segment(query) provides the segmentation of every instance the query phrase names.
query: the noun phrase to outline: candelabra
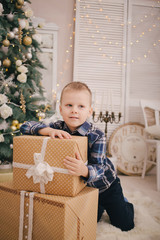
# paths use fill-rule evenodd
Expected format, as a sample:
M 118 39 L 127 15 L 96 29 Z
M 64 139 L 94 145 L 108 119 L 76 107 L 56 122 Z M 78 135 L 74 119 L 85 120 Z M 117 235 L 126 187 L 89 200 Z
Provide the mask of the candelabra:
M 109 121 L 111 124 L 114 123 L 118 124 L 120 121 L 122 116 L 120 111 L 118 114 L 116 114 L 113 112 L 109 113 L 107 110 L 105 114 L 104 115 L 102 111 L 101 110 L 99 114 L 96 114 L 96 113 L 94 110 L 92 116 L 94 122 L 97 123 L 98 121 L 103 122 L 105 122 L 105 135 L 107 140 L 107 125 Z M 107 147 L 107 151 L 108 153 L 108 149 Z

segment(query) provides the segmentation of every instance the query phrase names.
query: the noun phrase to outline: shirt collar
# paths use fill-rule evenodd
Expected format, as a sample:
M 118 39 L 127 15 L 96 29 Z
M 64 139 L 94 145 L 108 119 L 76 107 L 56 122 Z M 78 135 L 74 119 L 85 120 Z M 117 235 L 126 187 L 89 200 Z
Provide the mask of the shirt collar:
M 64 125 L 63 130 L 65 130 L 71 134 L 76 134 L 78 132 L 80 135 L 85 136 L 91 126 L 91 125 L 92 124 L 87 121 L 85 121 L 81 126 L 74 131 L 72 132 L 68 127 L 64 121 Z

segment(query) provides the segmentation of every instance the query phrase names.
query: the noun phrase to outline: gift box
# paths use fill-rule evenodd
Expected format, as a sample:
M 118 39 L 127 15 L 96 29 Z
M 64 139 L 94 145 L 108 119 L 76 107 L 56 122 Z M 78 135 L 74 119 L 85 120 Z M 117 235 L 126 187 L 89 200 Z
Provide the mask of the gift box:
M 66 196 L 74 196 L 82 190 L 86 185 L 81 177 L 77 176 L 70 175 L 64 165 L 63 160 L 67 156 L 75 157 L 75 153 L 78 152 L 85 163 L 87 160 L 87 137 L 72 136 L 72 139 L 51 139 L 50 137 L 38 136 L 19 136 L 13 138 L 13 183 L 15 189 L 38 192 L 57 195 Z
M 20 191 L 13 189 L 12 182 L 8 183 L 0 183 L 0 227 L 1 231 L 0 233 L 1 239 L 10 240 L 24 239 L 31 240 L 38 240 L 42 239 L 53 240 L 83 240 L 81 239 L 90 240 L 95 240 L 96 238 L 97 215 L 98 197 L 98 190 L 90 187 L 85 187 L 76 197 L 68 197 L 51 195 L 31 192 Z

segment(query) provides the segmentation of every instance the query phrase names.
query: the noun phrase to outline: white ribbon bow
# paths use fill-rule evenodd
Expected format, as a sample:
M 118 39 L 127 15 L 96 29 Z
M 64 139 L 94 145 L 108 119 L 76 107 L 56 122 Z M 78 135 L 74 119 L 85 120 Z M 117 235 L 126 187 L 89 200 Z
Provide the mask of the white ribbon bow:
M 42 153 L 34 153 L 34 159 L 35 165 L 32 166 L 27 170 L 26 175 L 29 178 L 33 176 L 33 182 L 35 183 L 46 184 L 49 182 L 47 181 L 52 181 L 53 179 L 54 172 L 51 166 L 46 162 L 43 159 Z

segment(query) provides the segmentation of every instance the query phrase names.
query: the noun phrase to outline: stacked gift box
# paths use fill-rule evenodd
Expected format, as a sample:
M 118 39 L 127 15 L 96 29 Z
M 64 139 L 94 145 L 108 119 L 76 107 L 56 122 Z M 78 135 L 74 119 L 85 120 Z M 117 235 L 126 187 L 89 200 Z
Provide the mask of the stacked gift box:
M 4 183 L 0 185 L 0 209 L 1 211 L 0 218 L 1 238 L 7 240 L 23 240 L 21 239 L 36 240 L 44 239 L 51 240 L 67 240 L 86 239 L 84 240 L 96 239 L 97 212 L 98 198 L 98 190 L 87 187 L 83 180 L 77 176 L 70 175 L 64 166 L 63 161 L 66 156 L 75 157 L 75 153 L 78 152 L 83 160 L 87 162 L 87 138 L 75 136 L 70 139 L 52 139 L 42 136 L 22 136 L 14 138 L 13 167 L 13 182 L 9 183 Z

